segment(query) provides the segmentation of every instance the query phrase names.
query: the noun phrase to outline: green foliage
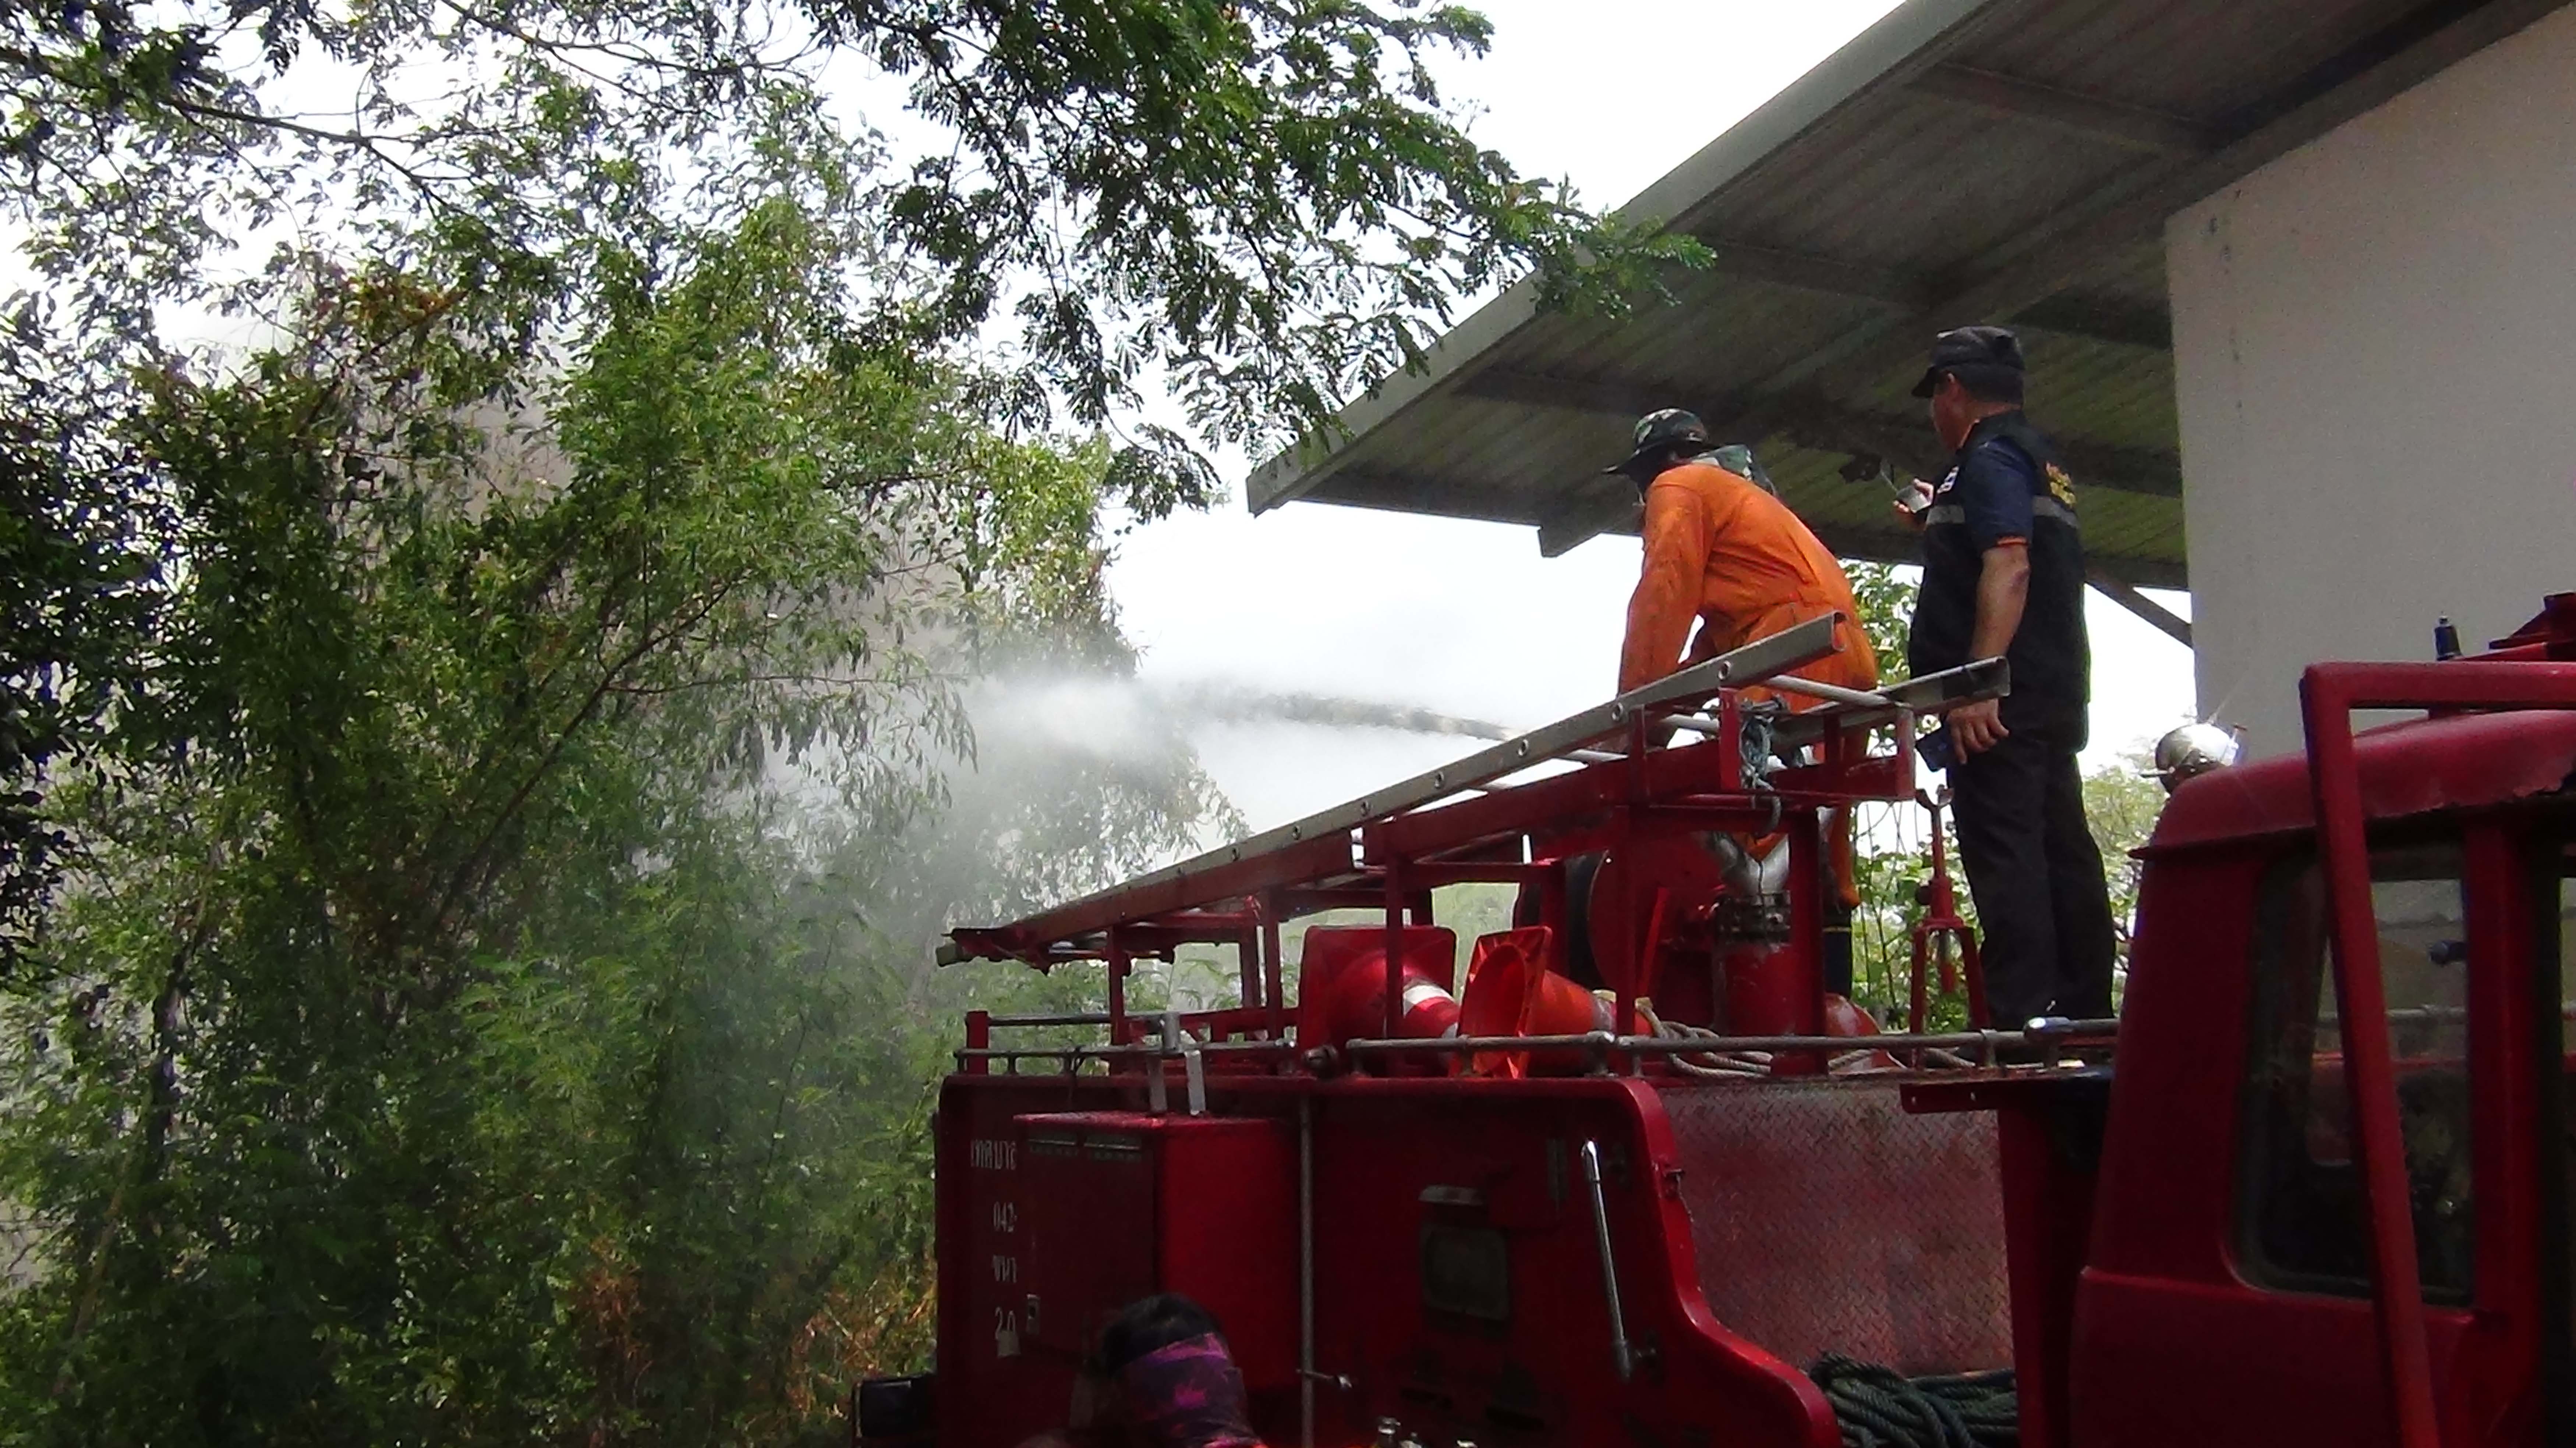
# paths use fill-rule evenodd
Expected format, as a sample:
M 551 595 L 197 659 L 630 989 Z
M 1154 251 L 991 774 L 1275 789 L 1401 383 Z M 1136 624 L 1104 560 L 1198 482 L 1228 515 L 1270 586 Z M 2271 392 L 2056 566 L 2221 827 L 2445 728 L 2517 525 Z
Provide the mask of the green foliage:
M 1319 426 L 1358 387 L 1414 362 L 1458 298 L 1533 271 L 1550 303 L 1617 306 L 1698 247 L 1585 215 L 1560 185 L 1526 178 L 1467 138 L 1425 69 L 1433 52 L 1481 53 L 1489 27 L 1463 7 L 1302 0 L 999 4 L 946 0 L 705 0 L 659 7 L 606 7 L 550 0 L 494 6 L 369 3 L 334 11 L 287 3 L 14 6 L 0 55 L 0 141 L 21 163 L 5 182 L 38 214 L 44 262 L 78 282 L 84 304 L 140 327 L 151 303 L 203 287 L 200 262 L 234 236 L 283 223 L 383 230 L 398 251 L 430 233 L 449 246 L 492 243 L 538 265 L 575 264 L 603 212 L 680 212 L 787 156 L 839 167 L 868 212 L 872 234 L 904 264 L 905 325 L 952 340 L 1007 318 L 1026 364 L 1008 392 L 1023 422 L 1056 402 L 1086 427 L 1111 421 L 1150 369 L 1166 374 L 1203 430 L 1278 443 Z M 1140 428 L 1108 478 L 1119 500 L 1147 516 L 1208 497 L 1214 479 L 1184 438 Z M 866 171 L 870 135 L 841 108 L 872 79 L 938 134 L 881 176 Z M 318 85 L 335 97 L 327 119 L 287 103 Z
M 1910 1004 L 1911 929 L 1926 911 L 1920 894 L 1932 871 L 1927 817 L 1916 805 L 1863 806 L 1856 811 L 1854 874 L 1860 901 L 1853 914 L 1854 1000 L 1883 1022 L 1901 1025 Z M 1906 644 L 1918 588 L 1912 569 L 1884 563 L 1846 562 L 1844 566 L 1884 686 L 1911 676 Z M 1942 992 L 1936 956 L 1927 966 L 1927 1026 L 1940 1030 L 1966 1022 L 1965 989 Z M 1973 928 L 1974 909 L 1957 862 L 1955 836 L 1945 838 L 1957 909 Z
M 1109 450 L 1009 438 L 976 401 L 985 379 L 957 360 L 851 324 L 847 291 L 866 246 L 811 197 L 772 196 L 647 258 L 602 244 L 572 345 L 542 352 L 494 324 L 526 298 L 388 266 L 309 272 L 288 340 L 229 378 L 159 377 L 131 447 L 167 503 L 172 557 L 154 600 L 139 707 L 106 718 L 136 764 L 116 771 L 57 757 L 46 810 L 82 855 L 2 1005 L 0 1191 L 41 1233 L 34 1280 L 0 1298 L 0 1423 L 23 1442 L 779 1442 L 824 1433 L 851 1372 L 919 1362 L 927 1337 L 927 1086 L 940 1064 L 930 1017 L 965 985 L 925 980 L 923 918 L 1093 882 L 1192 838 L 1217 802 L 1186 759 L 1111 772 L 1023 767 L 1007 814 L 940 811 L 947 780 L 975 778 L 960 673 L 1042 647 L 1113 668 L 1126 662 L 1097 583 Z
M 1906 645 L 1919 584 L 1910 568 L 1885 563 L 1847 562 L 1843 565 L 1861 615 L 1860 621 L 1874 651 L 1882 683 L 1892 683 L 1911 676 Z
M 104 769 L 112 753 L 111 715 L 142 706 L 136 694 L 152 666 L 144 651 L 160 617 L 165 507 L 130 448 L 99 434 L 77 408 L 59 407 L 46 380 L 10 363 L 20 360 L 0 349 L 0 487 L 0 862 L 0 976 L 14 968 L 43 920 L 46 903 L 76 849 L 47 804 L 48 785 L 57 759 L 88 758 Z
M 1910 1005 L 1911 929 L 1928 911 L 1922 892 L 1932 873 L 1927 813 L 1911 804 L 1864 806 L 1857 811 L 1855 869 L 1861 902 L 1853 915 L 1854 1001 L 1891 1028 L 1901 1028 Z M 1927 1025 L 1938 1030 L 1966 1024 L 1965 986 L 1942 992 L 1936 960 L 1927 973 Z M 1976 915 L 1945 813 L 1943 827 L 1956 908 L 1973 930 Z
M 2115 762 L 2086 774 L 2083 783 L 2086 818 L 2105 858 L 2111 902 L 2117 931 L 2120 967 L 2124 975 L 2135 923 L 2140 862 L 2130 857 L 2151 835 L 2165 802 L 2166 792 L 2152 776 L 2152 748 L 2142 747 L 2126 752 Z

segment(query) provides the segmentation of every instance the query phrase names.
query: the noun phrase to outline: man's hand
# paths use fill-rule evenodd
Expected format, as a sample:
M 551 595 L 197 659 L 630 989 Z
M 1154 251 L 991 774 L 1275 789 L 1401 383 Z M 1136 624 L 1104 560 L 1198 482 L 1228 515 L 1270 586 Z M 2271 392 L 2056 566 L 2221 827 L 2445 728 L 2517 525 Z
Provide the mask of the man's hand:
M 1990 749 L 2007 737 L 2009 732 L 2000 722 L 2000 705 L 1998 700 L 1989 699 L 1967 704 L 1948 713 L 1944 721 L 1950 731 L 1957 756 L 1966 758 Z
M 1932 485 L 1920 479 L 1911 479 L 1891 506 L 1900 522 L 1909 528 L 1919 531 L 1925 526 L 1925 520 L 1933 495 Z

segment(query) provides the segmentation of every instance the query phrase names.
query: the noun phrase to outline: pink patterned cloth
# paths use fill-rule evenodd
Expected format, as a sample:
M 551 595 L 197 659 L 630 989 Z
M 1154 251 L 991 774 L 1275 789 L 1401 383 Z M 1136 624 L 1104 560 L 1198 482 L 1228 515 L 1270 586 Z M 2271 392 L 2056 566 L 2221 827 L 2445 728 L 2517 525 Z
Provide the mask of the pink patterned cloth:
M 1210 1334 L 1167 1345 L 1131 1362 L 1117 1374 L 1132 1443 L 1138 1448 L 1263 1448 L 1250 1426 L 1243 1380 L 1222 1340 Z

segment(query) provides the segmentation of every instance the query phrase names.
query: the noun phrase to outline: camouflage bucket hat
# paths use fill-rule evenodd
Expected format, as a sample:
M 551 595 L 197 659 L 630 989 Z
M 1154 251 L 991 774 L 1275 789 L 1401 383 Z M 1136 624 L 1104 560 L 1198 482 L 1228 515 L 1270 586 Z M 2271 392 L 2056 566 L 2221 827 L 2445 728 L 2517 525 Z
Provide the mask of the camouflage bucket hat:
M 1632 451 L 1625 459 L 1602 470 L 1608 474 L 1627 474 L 1653 453 L 1682 444 L 1691 444 L 1702 450 L 1709 445 L 1709 433 L 1701 419 L 1692 412 L 1676 408 L 1668 408 L 1647 414 L 1635 424 Z

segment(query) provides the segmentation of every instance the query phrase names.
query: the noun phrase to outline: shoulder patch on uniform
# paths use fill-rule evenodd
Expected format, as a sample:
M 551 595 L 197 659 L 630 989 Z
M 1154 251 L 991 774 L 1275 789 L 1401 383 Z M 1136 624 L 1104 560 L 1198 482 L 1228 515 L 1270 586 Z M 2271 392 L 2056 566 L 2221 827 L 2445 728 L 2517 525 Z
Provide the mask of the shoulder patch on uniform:
M 2075 507 L 2076 501 L 2071 478 L 2061 466 L 2052 461 L 2044 467 L 2050 496 L 2071 510 Z

